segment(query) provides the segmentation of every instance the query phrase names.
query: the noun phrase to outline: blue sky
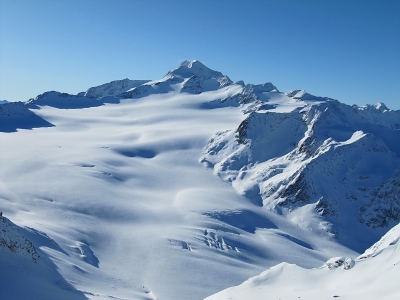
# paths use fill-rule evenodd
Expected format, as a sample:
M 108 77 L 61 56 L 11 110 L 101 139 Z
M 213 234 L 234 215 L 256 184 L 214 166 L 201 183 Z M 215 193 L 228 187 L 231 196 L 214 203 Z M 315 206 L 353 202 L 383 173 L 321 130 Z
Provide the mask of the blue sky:
M 185 59 L 198 59 L 206 65 L 227 75 L 233 80 L 243 80 L 247 83 L 273 82 L 283 92 L 292 89 L 304 89 L 312 94 L 334 98 L 346 103 L 361 105 L 368 103 L 384 102 L 389 108 L 400 109 L 400 4 L 398 0 L 355 1 L 343 0 L 300 0 L 243 1 L 213 0 L 190 1 L 178 0 L 112 0 L 0 0 L 0 100 L 23 101 L 49 90 L 72 93 L 77 93 L 90 87 L 118 79 L 158 79 Z

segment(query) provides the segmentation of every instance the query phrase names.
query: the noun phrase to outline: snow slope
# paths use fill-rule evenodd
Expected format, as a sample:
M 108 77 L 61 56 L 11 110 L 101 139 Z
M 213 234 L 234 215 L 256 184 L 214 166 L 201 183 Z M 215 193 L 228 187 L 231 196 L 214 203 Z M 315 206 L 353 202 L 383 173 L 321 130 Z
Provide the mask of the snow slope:
M 304 269 L 292 264 L 283 263 L 273 267 L 256 276 L 251 278 L 237 287 L 230 288 L 205 299 L 209 300 L 218 300 L 229 299 L 233 300 L 272 299 L 330 299 L 334 298 L 347 299 L 400 299 L 400 292 L 398 285 L 398 279 L 400 275 L 400 249 L 399 245 L 400 231 L 400 225 L 397 225 L 386 234 L 362 255 L 354 260 L 350 258 L 340 257 L 333 258 L 326 262 L 322 267 L 314 269 Z
M 32 295 L 36 299 L 86 299 L 83 293 L 78 291 L 58 273 L 56 265 L 46 257 L 44 253 L 36 247 L 40 245 L 44 247 L 57 248 L 58 245 L 45 234 L 37 231 L 31 228 L 20 228 L 5 217 L 0 217 L 0 262 L 2 273 L 0 284 L 2 299 L 32 299 Z M 32 238 L 32 243 L 27 237 Z
M 48 91 L 19 107 L 50 125 L 25 127 L 7 116 L 0 127 L 0 156 L 3 162 L 0 171 L 0 206 L 5 216 L 21 227 L 43 233 L 54 242 L 33 243 L 41 256 L 50 258 L 63 278 L 89 299 L 201 299 L 230 286 L 236 285 L 274 265 L 285 262 L 307 268 L 318 267 L 329 258 L 337 256 L 357 256 L 364 244 L 370 246 L 395 219 L 376 229 L 365 224 L 378 215 L 375 209 L 390 209 L 390 204 L 381 205 L 380 192 L 391 191 L 391 183 L 397 184 L 396 172 L 398 143 L 389 141 L 397 134 L 395 125 L 389 128 L 382 123 L 385 118 L 371 118 L 382 125 L 371 134 L 361 130 L 329 131 L 329 126 L 322 124 L 322 132 L 312 128 L 312 124 L 324 123 L 316 115 L 342 105 L 328 98 L 312 98 L 299 90 L 294 95 L 281 93 L 272 83 L 256 85 L 233 82 L 226 75 L 208 68 L 197 61 L 186 61 L 159 80 L 145 81 L 115 81 L 75 95 Z M 360 159 L 359 165 L 383 165 L 370 181 L 379 184 L 375 198 L 363 200 L 365 222 L 357 227 L 358 232 L 373 232 L 363 241 L 349 229 L 348 240 L 335 238 L 330 226 L 353 223 L 348 217 L 357 209 L 346 203 L 337 204 L 338 211 L 349 211 L 334 223 L 324 203 L 318 195 L 325 192 L 323 183 L 317 183 L 309 203 L 293 204 L 293 194 L 266 202 L 262 190 L 253 187 L 271 184 L 268 178 L 282 179 L 281 186 L 288 186 L 283 178 L 294 179 L 302 168 L 317 169 L 333 159 L 336 149 L 346 149 L 350 160 L 357 158 L 357 151 L 377 148 L 385 151 L 371 153 Z M 13 279 L 3 275 L 0 279 L 9 294 L 16 288 Z M 347 177 L 353 181 L 369 172 L 372 168 L 363 172 L 358 168 Z M 44 299 L 32 286 L 27 286 L 33 299 Z M 348 190 L 361 192 L 351 180 Z M 360 116 L 355 122 L 369 124 L 367 118 Z M 315 135 L 315 146 L 306 139 Z M 1 130 L 4 123 L 15 130 Z M 335 113 L 328 112 L 336 123 Z M 332 134 L 331 140 L 323 135 L 327 133 Z M 325 197 L 330 200 L 334 195 L 329 193 Z M 318 167 L 312 167 L 314 160 L 318 162 Z M 50 287 L 49 277 L 43 278 Z

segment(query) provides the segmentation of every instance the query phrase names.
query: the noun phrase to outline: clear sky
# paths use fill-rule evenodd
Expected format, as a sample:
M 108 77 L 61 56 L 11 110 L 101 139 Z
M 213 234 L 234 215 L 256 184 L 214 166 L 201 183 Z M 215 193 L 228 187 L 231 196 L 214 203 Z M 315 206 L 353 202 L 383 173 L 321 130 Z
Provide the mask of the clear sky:
M 0 0 L 0 100 L 24 101 L 46 91 L 53 90 L 75 94 L 90 87 L 119 79 L 159 79 L 185 59 L 197 59 L 212 69 L 220 71 L 235 81 L 240 80 L 256 84 L 270 81 L 284 92 L 293 89 L 304 89 L 311 94 L 335 98 L 344 103 L 362 105 L 369 103 L 383 102 L 390 108 L 400 110 L 400 0 L 259 0 L 246 1 L 222 0 L 38 0 Z

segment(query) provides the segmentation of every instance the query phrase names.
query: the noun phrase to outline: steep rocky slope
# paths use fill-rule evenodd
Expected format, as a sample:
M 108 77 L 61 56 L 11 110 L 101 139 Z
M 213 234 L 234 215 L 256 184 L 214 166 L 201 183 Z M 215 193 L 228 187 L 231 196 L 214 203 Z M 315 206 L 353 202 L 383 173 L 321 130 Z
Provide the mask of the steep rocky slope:
M 400 114 L 394 111 L 374 109 L 369 108 L 369 113 L 365 116 L 365 109 L 346 105 L 331 99 L 325 99 L 307 96 L 311 100 L 289 112 L 284 112 L 262 107 L 248 115 L 244 121 L 234 130 L 217 133 L 208 144 L 201 161 L 213 168 L 215 173 L 224 180 L 230 182 L 237 191 L 251 199 L 254 204 L 272 210 L 285 216 L 300 226 L 314 230 L 322 230 L 356 250 L 361 251 L 399 221 L 399 207 L 400 201 L 397 195 L 400 170 L 400 132 L 397 127 L 400 122 Z M 358 237 L 360 231 L 369 232 L 370 240 Z M 314 223 L 315 215 L 320 215 L 325 222 Z M 387 120 L 383 117 L 386 112 L 390 115 Z

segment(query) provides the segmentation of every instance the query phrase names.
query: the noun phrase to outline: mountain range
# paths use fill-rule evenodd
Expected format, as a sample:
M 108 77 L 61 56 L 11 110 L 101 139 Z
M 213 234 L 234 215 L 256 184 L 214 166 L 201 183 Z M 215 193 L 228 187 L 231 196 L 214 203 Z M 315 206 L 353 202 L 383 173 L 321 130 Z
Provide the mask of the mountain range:
M 46 92 L 25 102 L 0 104 L 0 130 L 2 167 L 0 171 L 0 204 L 1 210 L 0 259 L 5 271 L 1 277 L 2 293 L 10 299 L 81 299 L 203 299 L 231 286 L 239 286 L 217 294 L 209 299 L 260 299 L 261 292 L 276 299 L 287 282 L 303 278 L 304 290 L 318 277 L 321 289 L 307 295 L 311 300 L 341 296 L 328 289 L 331 281 L 340 286 L 346 281 L 340 272 L 351 274 L 378 269 L 392 277 L 398 275 L 397 252 L 387 264 L 382 262 L 397 245 L 397 225 L 400 220 L 400 111 L 391 110 L 382 103 L 364 106 L 348 105 L 327 97 L 314 96 L 303 90 L 280 91 L 270 82 L 256 85 L 233 81 L 226 75 L 210 69 L 198 61 L 186 61 L 159 80 L 116 80 L 74 95 L 54 91 Z M 345 289 L 346 296 L 368 295 L 361 286 L 374 279 L 360 276 L 356 290 Z M 394 285 L 388 280 L 388 292 L 381 294 L 381 299 L 393 299 Z M 306 295 L 291 293 L 283 297 Z

